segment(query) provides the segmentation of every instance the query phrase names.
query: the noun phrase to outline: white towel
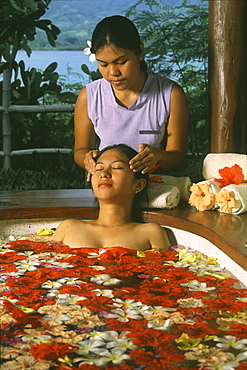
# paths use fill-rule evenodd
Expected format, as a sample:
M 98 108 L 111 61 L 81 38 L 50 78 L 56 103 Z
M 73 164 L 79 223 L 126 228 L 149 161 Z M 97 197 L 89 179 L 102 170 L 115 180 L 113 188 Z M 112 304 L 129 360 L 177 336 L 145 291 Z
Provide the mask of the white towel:
M 247 180 L 247 155 L 243 154 L 231 153 L 209 153 L 205 158 L 203 162 L 202 174 L 203 174 L 204 179 L 220 178 L 219 171 L 219 170 L 224 168 L 225 167 L 231 167 L 237 164 L 242 168 L 244 179 Z
M 243 213 L 247 211 L 247 183 L 243 183 L 238 185 L 232 184 L 231 184 L 222 188 L 218 194 L 216 194 L 216 201 L 218 205 L 220 213 L 221 212 L 228 213 L 237 215 Z
M 169 209 L 174 208 L 179 204 L 180 198 L 180 193 L 177 187 L 169 185 L 167 185 L 163 183 L 149 183 L 148 187 L 149 207 L 152 208 L 167 208 Z
M 162 177 L 161 175 L 161 180 L 165 183 L 163 184 L 175 186 L 179 189 L 180 193 L 180 201 L 182 201 L 187 202 L 189 198 L 190 194 L 190 188 L 192 184 L 192 183 L 189 177 L 177 177 L 165 175 L 163 175 Z
M 209 191 L 214 194 L 216 194 L 221 190 L 220 185 L 220 184 L 212 179 L 207 180 L 197 183 L 198 185 L 206 183 L 209 185 Z

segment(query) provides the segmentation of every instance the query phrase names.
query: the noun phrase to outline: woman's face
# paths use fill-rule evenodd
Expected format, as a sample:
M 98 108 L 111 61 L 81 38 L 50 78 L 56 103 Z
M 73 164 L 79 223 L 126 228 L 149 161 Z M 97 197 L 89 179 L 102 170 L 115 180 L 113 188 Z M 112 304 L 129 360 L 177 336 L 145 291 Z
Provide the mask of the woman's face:
M 121 201 L 125 202 L 127 198 L 128 199 L 132 199 L 136 193 L 138 189 L 140 180 L 136 180 L 133 172 L 129 166 L 129 161 L 125 154 L 120 151 L 116 149 L 111 149 L 106 151 L 99 157 L 95 167 L 95 171 L 92 177 L 92 185 L 95 196 L 99 199 L 108 199 Z
M 114 45 L 106 46 L 98 50 L 96 54 L 96 58 L 98 63 L 98 67 L 104 79 L 108 81 L 114 89 L 119 91 L 128 89 L 135 90 L 136 86 L 139 86 L 139 83 L 143 76 L 143 73 L 140 69 L 140 57 L 133 52 L 127 49 L 121 49 Z

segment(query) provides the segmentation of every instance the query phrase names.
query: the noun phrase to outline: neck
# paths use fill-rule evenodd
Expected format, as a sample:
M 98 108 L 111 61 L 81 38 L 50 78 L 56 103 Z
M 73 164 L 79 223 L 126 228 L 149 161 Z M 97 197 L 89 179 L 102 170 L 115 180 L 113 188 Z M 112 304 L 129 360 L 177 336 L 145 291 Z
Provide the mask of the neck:
M 113 88 L 113 92 L 117 100 L 118 104 L 119 104 L 125 107 L 128 107 L 133 104 L 135 100 L 139 97 L 144 86 L 147 76 L 148 75 L 144 72 L 140 71 L 140 76 L 133 85 L 129 88 L 125 90 L 120 91 Z
M 100 206 L 100 209 L 98 218 L 96 222 L 100 225 L 107 227 L 111 227 L 122 226 L 132 222 L 131 213 L 131 207 L 126 207 L 126 205 L 109 205 L 105 204 L 107 205 Z

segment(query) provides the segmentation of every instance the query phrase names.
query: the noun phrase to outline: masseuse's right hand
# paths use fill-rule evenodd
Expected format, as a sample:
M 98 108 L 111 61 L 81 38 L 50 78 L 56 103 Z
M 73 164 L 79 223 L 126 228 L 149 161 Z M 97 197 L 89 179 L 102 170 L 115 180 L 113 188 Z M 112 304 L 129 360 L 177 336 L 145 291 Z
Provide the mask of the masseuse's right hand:
M 91 177 L 95 170 L 95 164 L 96 166 L 95 159 L 100 151 L 97 150 L 91 150 L 86 154 L 84 162 L 85 166 L 85 169 L 88 171 L 87 176 L 87 181 L 90 181 L 91 179 Z

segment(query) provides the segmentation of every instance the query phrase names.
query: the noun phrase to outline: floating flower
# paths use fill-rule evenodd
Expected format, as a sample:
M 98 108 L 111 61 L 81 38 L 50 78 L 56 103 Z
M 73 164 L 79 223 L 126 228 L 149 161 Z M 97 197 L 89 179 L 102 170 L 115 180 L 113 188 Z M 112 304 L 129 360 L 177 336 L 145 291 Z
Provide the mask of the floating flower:
M 108 362 L 112 362 L 114 364 L 119 364 L 124 361 L 130 359 L 131 357 L 125 353 L 125 350 L 121 348 L 113 348 L 109 351 L 108 350 L 101 352 L 101 361 L 102 365 L 106 365 Z
M 105 286 L 112 285 L 116 285 L 120 283 L 121 281 L 121 280 L 116 278 L 112 278 L 110 275 L 106 274 L 102 274 L 91 278 L 90 279 L 91 282 L 95 282 L 97 284 L 101 284 Z
M 93 62 L 97 59 L 96 58 L 95 54 L 91 53 L 91 48 L 92 44 L 91 41 L 87 40 L 87 43 L 88 47 L 86 48 L 84 48 L 83 52 L 85 55 L 89 55 L 89 59 L 92 63 Z
M 217 370 L 245 369 L 247 354 L 247 324 L 246 317 L 247 289 L 243 288 L 225 269 L 221 269 L 215 258 L 208 257 L 191 249 L 180 246 L 171 251 L 148 252 L 139 257 L 136 252 L 121 247 L 98 249 L 69 249 L 65 246 L 19 240 L 9 245 L 1 255 L 0 267 L 2 276 L 0 288 L 0 307 L 2 339 L 2 367 L 7 368 L 20 369 L 24 367 L 36 370 L 47 370 L 52 367 L 62 370 L 95 370 L 99 369 L 130 370 L 142 368 L 148 370 L 159 369 L 185 368 Z M 35 262 L 35 270 L 20 270 L 21 264 Z M 116 278 L 119 285 L 103 286 L 112 283 Z
M 214 340 L 219 343 L 216 343 L 217 347 L 223 348 L 227 348 L 232 347 L 239 350 L 247 350 L 247 339 L 245 339 L 237 340 L 237 338 L 232 336 L 226 336 L 223 338 L 215 338 Z

